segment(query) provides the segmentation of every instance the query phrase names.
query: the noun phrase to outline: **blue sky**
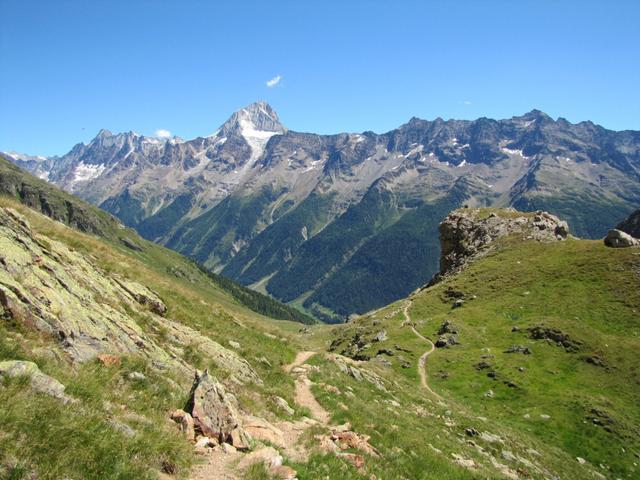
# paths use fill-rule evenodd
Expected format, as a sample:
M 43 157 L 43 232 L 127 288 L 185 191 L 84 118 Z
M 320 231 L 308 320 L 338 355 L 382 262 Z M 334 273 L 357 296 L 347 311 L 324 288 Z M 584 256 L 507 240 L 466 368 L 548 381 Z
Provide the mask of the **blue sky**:
M 160 128 L 186 138 L 210 134 L 235 110 L 258 99 L 267 100 L 279 114 L 283 123 L 293 130 L 326 133 L 372 130 L 383 133 L 412 118 L 507 118 L 536 108 L 575 121 L 590 119 L 611 129 L 640 129 L 640 1 L 485 0 L 451 1 L 318 1 L 308 0 L 256 2 L 160 1 L 0 0 L 0 150 L 14 150 L 34 154 L 63 154 L 80 141 L 88 142 L 100 128 L 153 135 Z M 281 81 L 270 87 L 265 82 L 279 76 Z

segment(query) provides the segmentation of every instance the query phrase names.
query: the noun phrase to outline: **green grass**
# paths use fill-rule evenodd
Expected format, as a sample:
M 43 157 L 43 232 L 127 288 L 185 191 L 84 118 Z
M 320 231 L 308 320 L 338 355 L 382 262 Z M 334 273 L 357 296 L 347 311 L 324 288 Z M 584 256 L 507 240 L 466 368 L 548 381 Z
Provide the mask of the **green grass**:
M 636 357 L 640 346 L 640 251 L 632 249 L 607 249 L 598 241 L 571 240 L 549 244 L 511 240 L 503 243 L 498 251 L 478 261 L 461 273 L 415 295 L 410 313 L 419 331 L 435 340 L 439 326 L 447 319 L 457 326 L 460 345 L 436 351 L 427 361 L 431 387 L 459 409 L 458 414 L 470 420 L 478 416 L 486 417 L 498 429 L 518 443 L 534 445 L 545 456 L 545 462 L 564 478 L 579 478 L 586 473 L 579 469 L 576 457 L 583 457 L 593 469 L 611 478 L 633 478 L 638 474 L 637 459 L 640 454 L 640 374 Z M 364 352 L 374 355 L 377 349 L 398 344 L 412 351 L 403 354 L 412 364 L 427 346 L 400 325 L 404 318 L 400 312 L 384 321 L 384 315 L 403 305 L 399 303 L 335 332 L 344 344 L 357 330 L 370 338 L 380 329 L 387 329 L 390 339 L 382 344 L 375 344 Z M 557 344 L 529 338 L 526 328 L 543 325 L 560 330 L 582 344 L 573 354 Z M 394 359 L 393 376 L 417 383 L 416 369 L 402 369 Z M 465 294 L 465 305 L 452 309 L 453 299 L 444 294 L 449 288 Z M 593 408 L 610 418 L 609 432 L 593 422 Z M 504 352 L 512 345 L 523 345 L 531 348 L 532 355 Z M 596 355 L 606 363 L 608 368 L 595 366 L 585 360 Z M 482 361 L 490 363 L 491 368 L 479 370 L 474 366 Z M 484 424 L 475 420 L 471 424 L 478 429 Z M 492 399 L 484 395 L 489 389 L 495 393 Z M 496 379 L 486 375 L 491 370 L 496 371 Z M 518 388 L 508 387 L 508 381 Z
M 59 400 L 33 392 L 25 378 L 0 380 L 0 422 L 2 429 L 0 436 L 0 464 L 15 464 L 6 474 L 11 478 L 28 478 L 35 471 L 41 479 L 57 479 L 65 477 L 92 479 L 153 479 L 165 466 L 172 466 L 180 478 L 185 477 L 193 461 L 192 447 L 167 424 L 166 412 L 184 402 L 183 393 L 167 380 L 168 376 L 159 374 L 138 358 L 123 358 L 121 366 L 108 368 L 92 361 L 75 371 L 47 357 L 35 356 L 20 346 L 47 346 L 46 339 L 31 332 L 17 335 L 3 326 L 0 330 L 0 360 L 13 359 L 29 359 L 37 362 L 41 370 L 66 385 L 66 393 L 79 401 L 64 406 Z M 132 370 L 146 374 L 146 380 L 132 380 L 127 376 Z M 123 433 L 113 424 L 129 426 L 135 433 L 132 437 Z
M 66 385 L 68 394 L 78 399 L 79 403 L 65 406 L 53 399 L 34 394 L 24 382 L 9 382 L 0 389 L 1 413 L 0 460 L 7 462 L 17 458 L 25 476 L 34 471 L 42 478 L 153 478 L 164 465 L 173 465 L 179 477 L 187 476 L 192 459 L 192 447 L 180 437 L 167 419 L 169 412 L 184 406 L 192 378 L 176 377 L 169 371 L 160 372 L 138 357 L 122 357 L 121 366 L 108 368 L 94 362 L 71 368 L 53 337 L 31 330 L 17 318 L 11 319 L 0 311 L 0 359 L 28 359 L 38 363 L 42 371 Z M 229 386 L 245 411 L 264 416 L 282 416 L 271 400 L 273 395 L 281 396 L 293 405 L 293 380 L 279 367 L 292 361 L 298 349 L 293 334 L 302 324 L 268 318 L 249 310 L 190 261 L 171 251 L 145 242 L 143 251 L 134 251 L 116 242 L 78 232 L 33 211 L 10 199 L 0 198 L 0 204 L 20 211 L 44 241 L 57 240 L 84 254 L 109 275 L 115 274 L 142 283 L 158 293 L 168 307 L 167 318 L 189 326 L 228 348 L 230 339 L 240 343 L 238 353 L 250 363 L 263 381 L 263 385 Z M 136 310 L 114 299 L 99 299 L 123 310 L 159 345 L 169 349 L 172 343 L 160 321 L 150 316 L 143 308 Z M 216 367 L 194 344 L 177 353 L 195 367 L 208 368 L 222 380 L 227 374 Z M 127 424 L 138 433 L 130 439 L 111 426 L 110 419 Z M 132 371 L 142 372 L 147 378 L 142 381 L 130 381 L 127 374 Z M 177 269 L 182 272 L 179 276 L 169 273 Z M 53 355 L 43 354 L 43 350 L 57 352 Z

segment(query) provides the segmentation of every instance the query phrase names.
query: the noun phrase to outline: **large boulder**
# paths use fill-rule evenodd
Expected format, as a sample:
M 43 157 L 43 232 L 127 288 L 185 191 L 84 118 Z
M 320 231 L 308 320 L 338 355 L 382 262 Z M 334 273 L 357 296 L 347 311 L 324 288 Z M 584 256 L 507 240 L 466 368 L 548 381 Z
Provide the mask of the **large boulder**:
M 0 378 L 5 377 L 13 378 L 14 377 L 27 377 L 33 390 L 50 396 L 60 400 L 65 403 L 73 401 L 73 399 L 65 394 L 65 386 L 55 379 L 41 372 L 36 364 L 28 361 L 14 360 L 9 360 L 0 362 Z
M 640 239 L 640 209 L 637 209 L 625 220 L 617 225 L 616 229 L 624 232 L 628 234 L 637 239 Z
M 242 426 L 237 401 L 234 396 L 226 391 L 225 387 L 206 370 L 202 373 L 196 372 L 185 411 L 190 413 L 194 423 L 195 429 L 203 435 L 217 439 L 221 443 L 228 443 L 239 449 L 249 449 L 249 438 Z
M 613 229 L 609 231 L 604 239 L 604 244 L 609 247 L 616 248 L 622 248 L 640 246 L 640 240 L 634 238 L 630 235 L 620 230 Z

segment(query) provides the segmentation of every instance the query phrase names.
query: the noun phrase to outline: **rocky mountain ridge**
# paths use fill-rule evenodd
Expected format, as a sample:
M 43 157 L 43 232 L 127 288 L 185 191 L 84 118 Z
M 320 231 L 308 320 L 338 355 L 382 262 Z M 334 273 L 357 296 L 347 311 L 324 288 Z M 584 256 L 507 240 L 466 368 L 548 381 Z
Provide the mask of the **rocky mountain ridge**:
M 295 303 L 328 320 L 363 312 L 402 297 L 426 282 L 438 270 L 438 224 L 450 211 L 465 204 L 472 206 L 509 206 L 528 211 L 547 210 L 566 219 L 577 236 L 602 237 L 610 227 L 611 219 L 621 220 L 640 204 L 640 131 L 613 132 L 587 121 L 573 124 L 561 118 L 554 120 L 539 110 L 505 120 L 480 119 L 472 121 L 413 119 L 388 133 L 317 135 L 286 130 L 270 106 L 261 101 L 238 111 L 211 136 L 185 141 L 174 139 L 164 141 L 128 134 L 101 133 L 88 145 L 79 144 L 63 157 L 37 162 L 12 158 L 16 163 L 111 212 L 142 235 L 192 257 L 216 271 L 284 301 Z

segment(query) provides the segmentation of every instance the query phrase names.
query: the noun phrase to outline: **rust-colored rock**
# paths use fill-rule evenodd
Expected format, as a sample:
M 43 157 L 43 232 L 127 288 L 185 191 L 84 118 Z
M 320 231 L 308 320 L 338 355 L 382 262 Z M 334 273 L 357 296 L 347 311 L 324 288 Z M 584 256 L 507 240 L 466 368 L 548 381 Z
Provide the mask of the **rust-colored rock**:
M 255 416 L 247 416 L 242 419 L 243 427 L 247 434 L 252 438 L 259 441 L 268 442 L 279 447 L 285 447 L 286 443 L 283 432 L 266 420 Z
M 181 409 L 177 409 L 171 414 L 170 418 L 180 426 L 180 429 L 187 439 L 191 441 L 195 441 L 195 433 L 194 422 L 192 416 L 188 413 Z
M 96 356 L 98 360 L 102 365 L 109 367 L 114 366 L 120 366 L 121 362 L 120 358 L 118 356 L 110 354 L 100 354 Z

